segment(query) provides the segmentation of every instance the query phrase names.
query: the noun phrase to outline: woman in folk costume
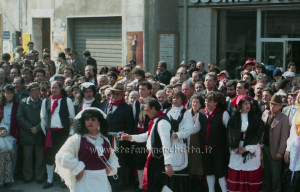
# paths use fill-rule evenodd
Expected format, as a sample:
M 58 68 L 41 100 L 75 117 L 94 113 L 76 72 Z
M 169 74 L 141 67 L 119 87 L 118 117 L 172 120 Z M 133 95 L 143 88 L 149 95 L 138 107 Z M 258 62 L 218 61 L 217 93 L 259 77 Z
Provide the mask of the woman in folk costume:
M 252 98 L 247 95 L 240 95 L 231 101 L 232 104 L 238 107 L 238 111 L 231 117 L 228 123 L 227 130 L 227 140 L 230 151 L 230 158 L 227 182 L 227 191 L 240 191 L 255 192 L 262 191 L 262 170 L 260 158 L 261 150 L 259 142 L 262 137 L 265 127 L 263 122 L 258 114 L 254 113 L 252 105 Z
M 172 166 L 175 171 L 173 177 L 165 177 L 167 181 L 166 182 L 170 189 L 175 192 L 179 192 L 190 191 L 189 186 L 190 188 L 190 180 L 189 176 L 188 163 L 187 148 L 189 144 L 189 137 L 194 127 L 193 118 L 190 112 L 185 109 L 183 105 L 187 100 L 186 96 L 180 91 L 176 89 L 172 96 L 172 102 L 173 106 L 171 110 L 167 114 L 168 118 L 169 117 L 172 128 L 171 130 L 172 132 L 171 149 L 174 150 L 173 153 Z
M 114 176 L 117 177 L 117 169 L 119 166 L 118 160 L 107 138 L 106 137 L 108 129 L 108 124 L 106 120 L 106 116 L 100 109 L 91 107 L 82 111 L 76 115 L 74 125 L 74 135 L 68 138 L 68 139 L 56 155 L 56 171 L 64 180 L 71 192 L 108 192 L 112 190 L 108 180 L 108 176 L 116 175 Z
M 13 175 L 13 160 L 14 152 L 13 147 L 16 142 L 16 140 L 13 136 L 9 135 L 9 131 L 8 126 L 4 124 L 0 124 L 0 189 L 4 187 L 2 186 L 8 187 L 14 182 Z
M 227 158 L 229 155 L 229 151 L 226 145 L 226 130 L 227 124 L 230 118 L 228 112 L 221 108 L 224 106 L 225 100 L 224 96 L 218 92 L 212 91 L 205 95 L 205 104 L 204 115 L 200 120 L 201 125 L 200 134 L 201 154 L 202 158 L 204 175 L 206 176 L 209 192 L 215 192 L 215 182 L 217 178 L 222 191 L 223 192 L 227 191 L 226 185 L 226 181 L 225 177 L 227 174 L 227 164 L 228 166 Z M 195 123 L 195 127 L 198 127 Z
M 289 182 L 287 186 L 287 191 L 292 192 L 296 192 L 300 191 L 300 93 L 299 91 L 296 99 L 296 103 L 297 111 L 293 118 L 290 132 L 290 136 L 287 141 L 287 145 L 286 152 L 284 158 L 286 163 L 290 163 L 289 168 L 289 178 L 290 178 Z
M 200 182 L 205 180 L 203 178 L 202 180 L 203 172 L 203 168 L 201 155 L 200 146 L 200 133 L 199 131 L 195 133 L 190 135 L 190 142 L 188 154 L 189 166 L 189 172 L 191 179 L 192 185 L 191 183 L 192 190 L 200 191 L 199 187 L 201 187 Z M 204 110 L 203 108 L 205 104 L 204 105 L 204 100 L 201 96 L 200 94 L 194 94 L 191 98 L 192 104 L 192 108 L 188 110 L 192 115 L 194 121 L 195 127 L 205 127 L 205 125 L 203 125 L 204 121 L 200 120 L 203 118 L 204 114 Z
M 76 99 L 74 105 L 75 110 L 75 114 L 77 114 L 81 111 L 87 108 L 92 107 L 100 108 L 100 103 L 95 99 L 96 95 L 96 88 L 94 84 L 90 82 L 85 82 L 80 85 L 80 93 L 78 97 Z

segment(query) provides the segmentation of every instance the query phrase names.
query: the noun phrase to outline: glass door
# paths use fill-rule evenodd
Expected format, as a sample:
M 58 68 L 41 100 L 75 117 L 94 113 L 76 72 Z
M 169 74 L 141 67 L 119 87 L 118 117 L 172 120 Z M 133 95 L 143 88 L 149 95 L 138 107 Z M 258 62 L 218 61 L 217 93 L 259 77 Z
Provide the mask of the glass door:
M 286 61 L 285 61 L 288 68 L 288 64 L 291 62 L 294 62 L 296 65 L 296 69 L 298 74 L 300 70 L 300 41 L 286 41 L 285 49 Z
M 271 75 L 273 70 L 277 68 L 280 68 L 283 72 L 284 66 L 284 42 L 262 42 L 262 51 L 261 55 L 262 57 L 261 62 L 264 63 L 265 66 L 267 70 L 268 75 Z

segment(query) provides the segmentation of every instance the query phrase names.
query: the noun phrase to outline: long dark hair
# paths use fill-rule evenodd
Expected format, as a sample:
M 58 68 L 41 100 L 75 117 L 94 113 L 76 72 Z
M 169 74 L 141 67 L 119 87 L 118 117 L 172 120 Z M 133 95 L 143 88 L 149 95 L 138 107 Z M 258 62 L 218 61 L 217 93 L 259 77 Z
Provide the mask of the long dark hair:
M 81 117 L 80 119 L 76 119 L 74 123 L 74 133 L 76 133 L 82 135 L 89 133 L 85 125 L 85 121 L 86 119 L 96 117 L 98 120 L 100 124 L 100 133 L 105 136 L 107 136 L 107 134 L 109 127 L 107 120 L 103 117 L 102 113 L 97 110 L 93 109 L 88 109 L 83 112 Z
M 9 85 L 5 85 L 3 88 L 1 96 L 0 105 L 6 105 L 6 99 L 4 93 L 8 91 L 13 93 L 13 97 L 12 102 L 17 102 L 17 97 L 15 93 L 15 89 L 14 89 L 13 85 L 7 84 Z
M 246 102 L 247 101 L 251 102 L 250 103 L 250 109 L 249 113 L 253 113 L 255 111 L 255 107 L 254 107 L 252 99 L 249 97 L 244 97 L 239 103 L 237 107 L 237 111 L 240 112 L 241 112 L 242 106 L 242 104 Z

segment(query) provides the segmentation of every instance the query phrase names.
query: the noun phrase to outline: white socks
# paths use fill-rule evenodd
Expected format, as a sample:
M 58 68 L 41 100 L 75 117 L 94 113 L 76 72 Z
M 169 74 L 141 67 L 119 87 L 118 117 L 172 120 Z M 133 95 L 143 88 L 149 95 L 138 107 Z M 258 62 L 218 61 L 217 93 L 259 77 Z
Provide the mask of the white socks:
M 222 192 L 226 192 L 227 190 L 227 184 L 225 178 L 226 177 L 223 177 L 218 179 L 219 180 L 219 184 L 221 188 Z
M 209 192 L 215 192 L 215 176 L 213 175 L 207 175 L 206 177 L 209 190 Z
M 208 175 L 206 176 L 209 190 L 209 192 L 215 192 L 215 176 L 213 175 Z M 225 177 L 220 178 L 218 179 L 220 187 L 221 187 L 222 192 L 226 192 L 227 191 L 227 187 Z
M 48 183 L 52 183 L 53 181 L 54 169 L 54 165 L 50 165 L 46 164 L 47 174 L 47 181 Z
M 142 184 L 143 174 L 143 170 L 137 170 L 138 177 L 139 183 L 139 189 L 142 189 Z

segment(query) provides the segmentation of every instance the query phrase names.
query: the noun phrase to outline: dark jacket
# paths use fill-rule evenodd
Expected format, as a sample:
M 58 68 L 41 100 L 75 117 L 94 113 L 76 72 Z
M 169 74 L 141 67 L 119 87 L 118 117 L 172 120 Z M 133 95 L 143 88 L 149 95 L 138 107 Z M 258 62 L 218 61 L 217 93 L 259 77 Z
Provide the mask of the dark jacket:
M 20 131 L 16 118 L 17 114 L 18 107 L 19 105 L 18 103 L 14 101 L 11 114 L 10 131 L 10 135 L 14 137 L 14 138 L 18 140 L 19 139 Z M 0 105 L 0 122 L 1 122 L 4 116 L 4 105 Z
M 248 115 L 248 120 L 249 124 L 246 133 L 244 144 L 244 146 L 249 145 L 254 145 L 258 144 L 262 137 L 263 133 L 265 129 L 265 126 L 259 115 L 253 112 L 249 112 Z M 228 147 L 233 148 L 238 148 L 241 138 L 241 122 L 242 124 L 241 118 L 241 114 L 240 112 L 236 112 L 230 119 L 227 125 L 227 141 Z
M 40 113 L 42 101 L 41 99 L 38 99 L 36 108 L 34 109 L 32 100 L 28 97 L 21 100 L 17 113 L 17 121 L 19 125 L 20 129 L 20 143 L 23 144 L 36 145 L 40 145 L 44 144 L 44 135 L 41 126 L 41 122 Z M 37 134 L 33 134 L 31 131 L 32 126 L 36 128 L 38 132 Z
M 107 119 L 109 126 L 109 131 L 111 132 L 115 132 L 124 131 L 127 133 L 131 134 L 134 126 L 134 122 L 132 108 L 128 104 L 124 103 L 117 107 L 117 109 L 113 112 L 109 112 L 109 108 L 106 108 L 105 111 L 107 114 Z
M 29 94 L 26 89 L 25 86 L 23 90 L 21 93 L 15 92 L 16 96 L 18 97 L 17 100 L 19 102 L 23 99 L 28 97 L 29 95 Z
M 91 65 L 95 67 L 97 70 L 97 63 L 95 59 L 89 56 L 89 57 L 86 58 L 85 63 L 85 67 L 87 65 Z
M 164 72 L 160 72 L 160 73 L 155 75 L 155 79 L 164 84 L 167 85 L 170 83 L 170 78 L 171 80 L 172 75 L 169 71 L 165 70 Z

